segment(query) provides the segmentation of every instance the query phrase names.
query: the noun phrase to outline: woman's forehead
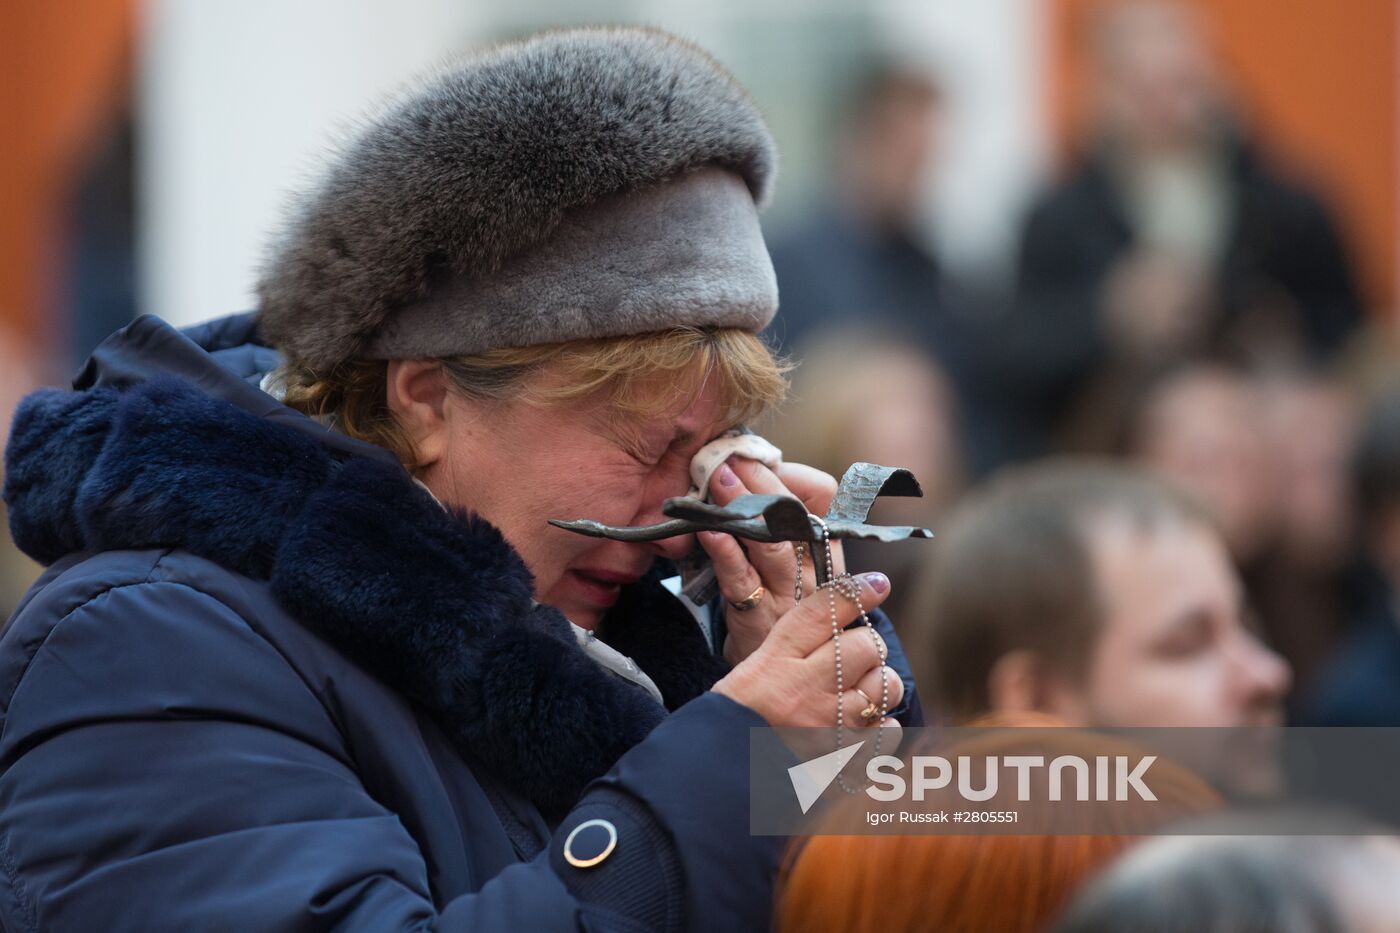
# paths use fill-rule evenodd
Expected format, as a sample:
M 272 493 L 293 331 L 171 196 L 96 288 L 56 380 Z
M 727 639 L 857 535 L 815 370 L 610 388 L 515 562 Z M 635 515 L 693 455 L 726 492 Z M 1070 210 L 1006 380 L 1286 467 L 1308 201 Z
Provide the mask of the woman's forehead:
M 653 413 L 635 413 L 624 415 L 615 421 L 650 440 L 663 439 L 684 445 L 693 441 L 704 443 L 734 426 L 730 421 L 728 409 L 712 396 L 697 396 L 674 408 Z

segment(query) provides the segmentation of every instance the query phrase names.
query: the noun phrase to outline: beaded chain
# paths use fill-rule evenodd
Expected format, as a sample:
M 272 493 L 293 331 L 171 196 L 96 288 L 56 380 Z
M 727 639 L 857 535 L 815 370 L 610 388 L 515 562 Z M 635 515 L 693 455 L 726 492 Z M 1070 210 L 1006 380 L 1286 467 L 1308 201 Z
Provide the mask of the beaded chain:
M 854 602 L 859 611 L 860 618 L 879 647 L 881 640 L 860 599 L 860 584 L 853 575 L 847 573 L 836 576 L 818 588 L 827 590 L 835 661 L 836 687 L 836 750 L 841 750 L 844 728 L 844 676 L 842 662 L 841 635 L 836 598 L 838 593 Z M 888 670 L 881 657 L 881 695 L 873 754 L 878 754 L 883 736 L 881 727 L 886 720 L 889 707 L 889 689 Z M 796 568 L 794 602 L 802 600 L 802 565 L 806 550 L 805 543 L 795 542 Z M 820 527 L 820 544 L 825 548 L 826 566 L 834 571 L 829 531 L 823 518 L 815 518 Z M 838 772 L 837 780 L 844 793 L 853 794 L 859 790 L 848 785 Z

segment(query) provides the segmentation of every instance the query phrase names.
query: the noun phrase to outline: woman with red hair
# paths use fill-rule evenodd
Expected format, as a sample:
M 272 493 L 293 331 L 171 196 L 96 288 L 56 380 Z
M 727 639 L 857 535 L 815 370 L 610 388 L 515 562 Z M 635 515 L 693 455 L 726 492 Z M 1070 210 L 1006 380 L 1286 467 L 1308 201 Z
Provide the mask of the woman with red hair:
M 797 844 L 789 854 L 778 899 L 776 928 L 783 933 L 826 930 L 879 933 L 936 929 L 943 933 L 1035 933 L 1051 922 L 1081 885 L 1142 836 L 1178 818 L 1219 808 L 1222 800 L 1209 785 L 1185 769 L 1159 758 L 1151 767 L 1151 789 L 1158 799 L 1149 803 L 1052 807 L 1015 804 L 1015 782 L 1001 782 L 1001 792 L 979 807 L 1018 810 L 1018 835 L 998 834 L 992 827 L 980 835 L 823 835 L 820 830 L 841 831 L 854 825 L 852 811 L 870 809 L 870 800 L 863 794 L 848 799 L 824 816 L 816 834 Z M 998 714 L 975 721 L 973 727 L 992 729 L 938 753 L 949 759 L 1030 754 L 1054 756 L 1140 755 L 1142 750 L 1110 737 L 1061 728 L 1060 720 L 1040 714 Z M 1032 800 L 1045 801 L 1046 768 L 1032 778 Z M 946 810 L 969 809 L 968 803 L 948 792 Z

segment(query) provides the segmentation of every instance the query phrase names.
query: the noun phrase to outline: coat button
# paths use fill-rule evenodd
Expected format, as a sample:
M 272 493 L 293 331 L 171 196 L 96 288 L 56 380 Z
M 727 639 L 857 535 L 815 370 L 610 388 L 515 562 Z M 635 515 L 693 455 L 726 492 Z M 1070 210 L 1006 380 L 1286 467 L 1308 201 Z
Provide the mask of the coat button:
M 618 836 L 616 828 L 610 821 L 603 819 L 593 819 L 584 822 L 575 827 L 566 838 L 563 849 L 564 858 L 571 865 L 577 868 L 589 868 L 601 863 L 613 852 L 617 844 Z

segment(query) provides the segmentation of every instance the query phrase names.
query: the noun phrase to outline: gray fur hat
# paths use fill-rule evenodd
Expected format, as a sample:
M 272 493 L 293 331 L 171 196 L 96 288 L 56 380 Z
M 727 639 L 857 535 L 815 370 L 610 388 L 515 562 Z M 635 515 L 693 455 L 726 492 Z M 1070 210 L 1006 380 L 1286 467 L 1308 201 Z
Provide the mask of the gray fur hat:
M 322 182 L 299 202 L 257 285 L 263 332 L 286 355 L 323 370 L 349 359 L 443 356 L 574 339 L 640 333 L 678 324 L 740 326 L 760 331 L 776 312 L 776 286 L 755 215 L 770 189 L 777 159 L 771 136 L 749 95 L 706 52 L 663 32 L 637 28 L 591 28 L 546 33 L 455 62 L 390 103 L 339 153 Z

